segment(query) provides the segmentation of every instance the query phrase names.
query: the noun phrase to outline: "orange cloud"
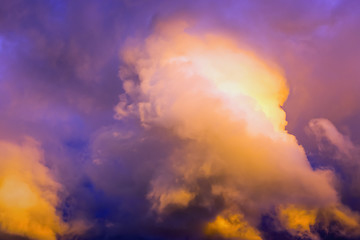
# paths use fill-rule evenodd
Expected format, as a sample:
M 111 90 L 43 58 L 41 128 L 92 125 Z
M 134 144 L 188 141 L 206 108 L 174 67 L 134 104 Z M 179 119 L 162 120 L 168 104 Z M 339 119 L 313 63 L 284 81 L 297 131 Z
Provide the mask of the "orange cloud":
M 231 216 L 226 217 L 219 215 L 209 226 L 208 232 L 214 232 L 236 239 L 259 239 L 256 228 L 262 215 L 279 206 L 294 206 L 283 209 L 279 217 L 284 222 L 284 227 L 292 233 L 291 229 L 308 233 L 316 218 L 316 209 L 327 208 L 339 204 L 337 193 L 332 184 L 334 176 L 329 170 L 312 170 L 302 147 L 298 145 L 296 139 L 285 130 L 286 122 L 285 113 L 282 107 L 289 93 L 286 81 L 281 71 L 275 64 L 265 61 L 254 53 L 240 47 L 238 43 L 225 35 L 196 33 L 183 21 L 166 24 L 159 24 L 154 33 L 147 38 L 144 44 L 130 43 L 123 53 L 123 58 L 127 65 L 121 68 L 120 74 L 124 82 L 125 94 L 121 96 L 121 101 L 115 109 L 119 119 L 137 115 L 146 129 L 155 126 L 165 128 L 182 139 L 186 144 L 177 148 L 164 166 L 159 166 L 158 174 L 152 182 L 152 188 L 148 195 L 154 210 L 162 216 L 173 207 L 184 208 L 194 205 L 199 205 L 206 208 L 212 208 L 213 198 L 223 198 L 225 211 L 231 210 L 233 216 L 242 218 L 238 225 L 233 223 Z M 200 181 L 207 181 L 209 190 L 205 193 Z M 247 226 L 243 237 L 240 226 Z M 132 78 L 136 74 L 139 80 Z
M 61 187 L 51 176 L 48 169 L 42 163 L 42 153 L 39 149 L 38 144 L 29 138 L 23 145 L 15 145 L 17 144 L 1 141 L 0 144 L 0 229 L 5 232 L 12 234 L 28 237 L 32 239 L 38 239 L 49 240 L 56 239 L 56 235 L 62 233 L 66 227 L 57 214 L 56 209 L 58 202 L 57 193 Z
M 258 240 L 262 239 L 259 232 L 255 229 L 247 224 L 244 220 L 242 215 L 238 214 L 231 215 L 225 217 L 221 215 L 217 216 L 215 220 L 207 224 L 205 231 L 206 235 L 211 236 L 217 236 L 224 237 L 227 239 L 239 239 Z

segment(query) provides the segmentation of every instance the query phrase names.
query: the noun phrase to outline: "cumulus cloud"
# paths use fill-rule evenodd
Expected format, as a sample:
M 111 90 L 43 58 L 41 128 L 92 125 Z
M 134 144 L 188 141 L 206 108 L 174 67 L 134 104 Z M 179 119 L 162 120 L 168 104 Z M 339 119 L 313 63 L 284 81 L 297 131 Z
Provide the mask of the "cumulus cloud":
M 56 239 L 56 235 L 64 232 L 66 225 L 62 221 L 57 211 L 57 207 L 59 203 L 58 194 L 61 187 L 52 177 L 48 168 L 43 165 L 43 154 L 35 140 L 27 139 L 23 144 L 19 145 L 1 140 L 0 145 L 0 229 L 8 233 L 28 237 L 32 239 L 40 239 L 47 240 Z
M 225 35 L 197 31 L 185 21 L 175 21 L 170 24 L 159 23 L 152 34 L 141 45 L 130 41 L 122 55 L 126 65 L 120 71 L 126 93 L 116 108 L 118 119 L 123 119 L 132 115 L 139 118 L 144 128 L 160 127 L 165 129 L 186 142 L 184 146 L 175 146 L 164 165 L 159 165 L 151 183 L 151 188 L 147 196 L 154 210 L 163 218 L 174 211 L 185 210 L 194 206 L 206 209 L 216 208 L 214 199 L 220 198 L 223 202 L 223 207 L 209 224 L 207 233 L 223 234 L 223 237 L 242 239 L 257 239 L 262 237 L 256 228 L 263 214 L 269 213 L 274 208 L 279 209 L 279 217 L 286 220 L 282 227 L 296 230 L 295 234 L 307 232 L 311 235 L 310 227 L 315 224 L 319 209 L 338 208 L 339 203 L 336 191 L 332 185 L 333 177 L 332 172 L 325 170 L 313 170 L 308 162 L 304 150 L 286 130 L 285 112 L 281 108 L 288 95 L 288 88 L 281 70 L 274 64 L 263 60 L 254 53 L 242 48 L 240 44 Z M 303 217 L 298 224 L 298 216 Z M 219 231 L 218 226 L 226 228 Z

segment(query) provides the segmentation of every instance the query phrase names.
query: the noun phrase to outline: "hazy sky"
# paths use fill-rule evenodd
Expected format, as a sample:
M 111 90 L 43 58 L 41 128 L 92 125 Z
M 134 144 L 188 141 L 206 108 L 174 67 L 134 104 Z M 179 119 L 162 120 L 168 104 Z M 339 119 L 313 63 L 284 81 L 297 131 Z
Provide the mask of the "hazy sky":
M 326 239 L 360 239 L 360 44 L 360 3 L 356 0 L 212 0 L 171 1 L 139 0 L 68 1 L 42 0 L 2 0 L 0 6 L 0 239 L 81 240 L 118 239 L 169 240 L 229 239 L 233 240 Z

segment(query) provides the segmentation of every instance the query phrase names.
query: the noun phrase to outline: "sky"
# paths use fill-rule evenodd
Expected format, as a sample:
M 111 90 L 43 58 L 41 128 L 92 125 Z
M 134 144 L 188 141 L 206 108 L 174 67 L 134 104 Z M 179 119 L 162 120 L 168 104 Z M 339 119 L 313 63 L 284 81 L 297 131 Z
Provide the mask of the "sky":
M 355 0 L 182 0 L 106 0 L 102 1 L 4 0 L 0 2 L 0 238 L 7 240 L 114 240 L 118 239 L 155 240 L 360 240 L 360 70 L 360 3 Z

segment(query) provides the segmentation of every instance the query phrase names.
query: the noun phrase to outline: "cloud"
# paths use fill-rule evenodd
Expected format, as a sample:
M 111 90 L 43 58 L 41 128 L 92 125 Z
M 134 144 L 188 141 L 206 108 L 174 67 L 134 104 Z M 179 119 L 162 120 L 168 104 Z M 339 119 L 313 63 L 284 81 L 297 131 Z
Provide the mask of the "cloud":
M 249 239 L 262 237 L 256 229 L 262 216 L 279 207 L 284 209 L 278 216 L 286 215 L 287 223 L 282 225 L 292 233 L 291 229 L 295 228 L 302 233 L 307 232 L 311 235 L 310 227 L 316 223 L 318 209 L 338 209 L 340 205 L 333 183 L 333 173 L 327 170 L 312 170 L 303 149 L 285 129 L 286 124 L 285 113 L 281 107 L 289 94 L 287 84 L 282 72 L 274 63 L 268 62 L 225 35 L 198 30 L 183 20 L 157 24 L 154 31 L 141 45 L 134 41 L 129 41 L 122 54 L 125 64 L 120 71 L 126 93 L 116 108 L 118 120 L 137 116 L 145 129 L 162 128 L 184 141 L 184 145 L 174 146 L 167 160 L 157 167 L 147 196 L 153 207 L 162 220 L 176 211 L 184 211 L 193 207 L 203 208 L 209 211 L 217 207 L 215 199 L 222 199 L 223 206 L 208 224 L 210 232 L 229 234 L 244 239 L 240 232 L 250 233 Z M 305 220 L 299 225 L 293 214 L 303 216 Z M 229 230 L 216 230 L 219 225 Z M 239 233 L 227 233 L 237 228 Z M 231 225 L 234 221 L 241 225 Z M 226 212 L 233 212 L 230 216 Z
M 309 122 L 309 129 L 311 134 L 316 138 L 319 151 L 313 155 L 318 158 L 318 165 L 321 167 L 333 168 L 338 174 L 339 190 L 341 193 L 342 201 L 355 210 L 360 211 L 358 203 L 360 199 L 360 177 L 359 179 L 360 165 L 359 161 L 360 153 L 360 148 L 358 144 L 353 143 L 350 137 L 341 133 L 328 119 L 314 119 Z
M 355 1 L 298 1 L 274 0 L 270 4 L 265 1 L 134 1 L 46 1 L 3 0 L 0 7 L 0 107 L 1 113 L 0 126 L 1 138 L 17 142 L 26 134 L 41 142 L 42 164 L 52 169 L 49 178 L 56 180 L 65 193 L 56 203 L 64 221 L 73 226 L 62 237 L 66 239 L 69 231 L 86 239 L 142 237 L 167 239 L 215 237 L 242 238 L 281 238 L 267 235 L 262 225 L 265 217 L 270 217 L 277 230 L 290 232 L 295 236 L 327 238 L 322 232 L 343 232 L 340 237 L 357 235 L 349 230 L 358 217 L 353 211 L 359 211 L 358 166 L 359 114 L 359 58 L 359 8 Z M 313 149 L 317 146 L 304 134 L 304 126 L 314 117 L 328 118 L 339 128 L 340 132 L 328 123 L 316 123 L 320 154 Z M 4 192 L 21 183 L 11 179 L 4 184 Z M 310 157 L 308 161 L 302 148 L 297 141 L 303 145 Z M 187 20 L 178 23 L 174 19 Z M 352 211 L 340 204 L 346 204 Z
M 348 136 L 345 136 L 339 132 L 335 126 L 327 119 L 313 119 L 309 122 L 309 126 L 312 132 L 315 136 L 318 143 L 321 151 L 328 151 L 322 148 L 330 145 L 335 146 L 339 155 L 337 157 L 339 160 L 345 157 L 347 159 L 352 158 L 355 151 L 356 153 L 356 148 Z M 323 144 L 322 140 L 327 140 L 327 144 Z
M 19 145 L 13 143 L 2 141 L 0 143 L 0 212 L 0 229 L 8 233 L 28 237 L 32 239 L 42 239 L 47 240 L 56 239 L 56 235 L 64 232 L 67 226 L 62 221 L 57 211 L 57 207 L 59 203 L 58 193 L 62 187 L 52 177 L 48 168 L 43 165 L 43 155 L 38 143 L 31 139 L 27 139 L 23 144 Z

